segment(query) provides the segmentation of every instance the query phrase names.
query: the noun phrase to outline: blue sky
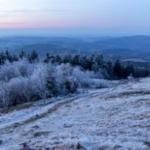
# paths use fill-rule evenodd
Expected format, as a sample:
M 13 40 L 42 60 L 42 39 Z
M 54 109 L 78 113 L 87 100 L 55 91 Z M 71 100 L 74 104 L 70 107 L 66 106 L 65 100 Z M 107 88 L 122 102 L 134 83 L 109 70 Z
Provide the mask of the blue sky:
M 0 30 L 1 34 L 23 34 L 27 33 L 34 34 L 71 34 L 75 34 L 104 35 L 115 35 L 150 34 L 150 20 L 149 22 L 150 14 L 150 0 L 0 0 Z

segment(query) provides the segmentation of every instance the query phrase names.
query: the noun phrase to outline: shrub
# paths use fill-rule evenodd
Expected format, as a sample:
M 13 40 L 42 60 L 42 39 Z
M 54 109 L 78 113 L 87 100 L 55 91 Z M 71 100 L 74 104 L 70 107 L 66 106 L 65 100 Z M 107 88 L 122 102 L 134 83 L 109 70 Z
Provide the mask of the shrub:
M 51 97 L 75 92 L 78 88 L 89 87 L 96 87 L 94 88 L 100 87 L 100 83 L 96 81 L 96 83 L 93 79 L 95 76 L 93 72 L 87 71 L 83 71 L 78 67 L 73 67 L 69 64 L 63 64 L 59 65 L 48 63 L 38 62 L 34 63 L 30 63 L 26 60 L 19 60 L 21 61 L 11 63 L 7 62 L 2 66 L 0 68 L 0 107 L 8 107 L 27 102 L 34 101 Z

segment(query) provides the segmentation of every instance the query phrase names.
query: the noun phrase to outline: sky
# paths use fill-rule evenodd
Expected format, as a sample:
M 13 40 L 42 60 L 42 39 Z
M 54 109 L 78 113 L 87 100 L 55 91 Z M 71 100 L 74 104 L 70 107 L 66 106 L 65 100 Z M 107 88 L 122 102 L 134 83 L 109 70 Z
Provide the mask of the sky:
M 108 36 L 119 35 L 128 35 L 143 34 L 150 35 L 150 0 L 0 0 L 0 35 L 21 34 L 30 34 L 37 35 L 35 34 L 48 35 L 82 35 Z

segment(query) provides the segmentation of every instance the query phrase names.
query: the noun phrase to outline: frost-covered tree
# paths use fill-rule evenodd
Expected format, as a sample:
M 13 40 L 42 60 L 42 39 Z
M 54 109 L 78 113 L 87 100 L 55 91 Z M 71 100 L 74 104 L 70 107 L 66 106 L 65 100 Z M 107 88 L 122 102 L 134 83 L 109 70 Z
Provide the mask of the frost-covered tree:
M 99 67 L 102 67 L 103 63 L 104 59 L 103 61 L 103 55 L 102 54 L 98 54 L 95 56 L 95 60 Z
M 7 49 L 5 55 L 6 60 L 9 60 L 7 61 L 12 62 L 13 60 L 13 59 L 9 51 Z
M 26 56 L 26 54 L 24 50 L 22 49 L 19 55 L 20 60 L 21 59 L 24 59 Z
M 36 51 L 34 49 L 33 51 L 29 56 L 28 54 L 28 58 L 29 62 L 34 63 L 32 62 L 37 62 L 39 59 L 39 57 Z
M 72 57 L 72 62 L 70 63 L 74 66 L 79 66 L 80 64 L 80 55 L 76 54 Z
M 99 88 L 104 87 L 107 85 L 104 79 L 112 79 L 127 78 L 128 75 L 132 73 L 134 77 L 144 77 L 149 76 L 149 70 L 145 68 L 136 68 L 132 65 L 123 66 L 118 59 L 114 64 L 110 61 L 106 62 L 100 54 L 84 55 L 72 55 L 68 54 L 64 55 L 47 55 L 44 61 L 40 60 L 35 52 L 31 53 L 28 58 L 24 57 L 23 52 L 21 58 L 19 55 L 19 60 L 17 55 L 13 56 L 8 51 L 7 54 L 1 52 L 0 55 L 0 107 L 9 107 L 13 106 L 27 102 L 34 101 L 42 99 L 54 97 L 54 96 L 65 95 L 69 93 L 77 92 L 76 91 L 81 88 Z M 12 61 L 8 61 L 10 56 Z
M 62 63 L 66 63 L 64 64 L 68 63 L 71 63 L 72 58 L 70 54 L 66 53 L 63 57 L 62 59 Z
M 2 51 L 0 54 L 0 65 L 3 65 L 5 63 L 6 59 L 6 57 L 4 53 Z

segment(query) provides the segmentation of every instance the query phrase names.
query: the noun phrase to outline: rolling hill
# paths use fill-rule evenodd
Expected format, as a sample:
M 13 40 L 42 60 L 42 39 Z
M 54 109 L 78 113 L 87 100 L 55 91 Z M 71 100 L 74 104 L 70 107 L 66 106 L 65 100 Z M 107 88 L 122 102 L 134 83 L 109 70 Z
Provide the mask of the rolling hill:
M 29 53 L 34 49 L 34 50 L 38 51 L 39 54 L 42 55 L 48 52 L 53 53 L 59 53 L 59 52 L 63 53 L 67 51 L 68 52 L 75 53 L 73 52 L 88 53 L 99 52 L 103 53 L 106 57 L 126 59 L 127 58 L 139 58 L 146 59 L 150 60 L 150 36 L 128 36 L 124 37 L 119 37 L 99 38 L 88 38 L 73 38 L 53 37 L 13 37 L 1 38 L 0 41 L 0 50 L 6 50 L 6 48 L 8 48 L 13 52 L 15 52 L 22 49 L 22 48 Z

